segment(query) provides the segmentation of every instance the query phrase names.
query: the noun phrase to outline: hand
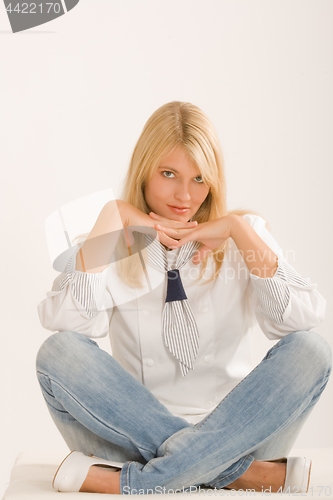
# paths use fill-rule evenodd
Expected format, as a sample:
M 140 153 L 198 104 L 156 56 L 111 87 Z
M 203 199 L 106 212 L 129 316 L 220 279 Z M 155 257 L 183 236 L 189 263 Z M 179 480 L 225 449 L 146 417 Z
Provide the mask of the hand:
M 190 241 L 198 241 L 202 243 L 202 245 L 193 257 L 191 261 L 195 264 L 199 264 L 205 257 L 209 253 L 223 244 L 231 236 L 231 232 L 233 221 L 233 216 L 228 215 L 205 223 L 200 224 L 196 227 L 189 229 L 183 229 L 176 232 L 180 238 L 177 243 L 170 248 L 177 248 Z M 163 230 L 167 235 L 175 237 L 175 230 L 164 227 L 158 224 L 155 228 L 158 229 Z
M 178 231 L 196 227 L 198 222 L 180 222 L 165 218 L 151 212 L 150 216 L 142 212 L 130 204 L 122 200 L 117 200 L 117 206 L 122 222 L 124 226 L 145 226 L 154 228 L 158 233 L 159 241 L 164 245 L 170 248 L 179 242 L 174 238 L 179 234 Z M 162 229 L 157 229 L 156 225 L 157 221 L 164 225 Z M 169 228 L 171 234 L 166 234 L 163 228 Z M 173 233 L 171 230 L 173 228 Z

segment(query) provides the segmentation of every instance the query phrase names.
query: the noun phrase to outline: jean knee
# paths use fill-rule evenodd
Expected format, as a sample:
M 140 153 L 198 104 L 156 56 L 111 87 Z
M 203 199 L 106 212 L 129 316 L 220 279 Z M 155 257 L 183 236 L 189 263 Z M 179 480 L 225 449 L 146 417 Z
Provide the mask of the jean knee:
M 38 351 L 36 358 L 36 370 L 47 373 L 53 364 L 57 363 L 59 359 L 63 359 L 64 354 L 68 354 L 71 350 L 76 348 L 77 344 L 83 336 L 77 332 L 71 331 L 65 331 L 61 332 L 57 332 L 51 335 L 43 342 Z
M 326 340 L 320 335 L 313 331 L 299 331 L 289 334 L 293 336 L 293 343 L 296 348 L 299 355 L 298 358 L 303 364 L 304 368 L 308 367 L 311 371 L 315 368 L 328 376 L 331 372 L 332 366 L 332 351 L 330 346 Z

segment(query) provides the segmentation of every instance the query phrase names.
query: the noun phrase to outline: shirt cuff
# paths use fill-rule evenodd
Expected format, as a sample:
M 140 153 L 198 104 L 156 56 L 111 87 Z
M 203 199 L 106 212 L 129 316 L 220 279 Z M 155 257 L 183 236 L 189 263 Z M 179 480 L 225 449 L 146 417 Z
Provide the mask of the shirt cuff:
M 265 278 L 261 278 L 251 273 L 250 274 L 254 289 L 255 301 L 255 306 L 259 313 L 260 313 L 267 317 L 274 322 L 279 323 L 283 323 L 283 315 L 286 310 L 290 300 L 290 290 L 289 285 L 293 285 L 301 288 L 310 286 L 310 280 L 299 275 L 295 269 L 280 256 L 278 256 L 278 267 L 273 277 Z
M 89 319 L 93 317 L 104 308 L 104 304 L 103 300 L 106 287 L 107 278 L 109 267 L 100 273 L 85 273 L 75 270 L 76 252 L 69 259 L 64 272 L 59 275 L 53 282 L 52 291 L 63 291 L 68 285 L 73 296 L 79 303 L 86 313 Z

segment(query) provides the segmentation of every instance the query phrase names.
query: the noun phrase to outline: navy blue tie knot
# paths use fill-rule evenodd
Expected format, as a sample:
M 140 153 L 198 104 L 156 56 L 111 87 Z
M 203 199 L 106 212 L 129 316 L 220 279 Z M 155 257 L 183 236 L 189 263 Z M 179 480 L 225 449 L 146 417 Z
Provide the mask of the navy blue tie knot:
M 176 269 L 167 271 L 168 278 L 166 302 L 179 301 L 183 300 L 187 298 L 179 273 L 179 269 Z

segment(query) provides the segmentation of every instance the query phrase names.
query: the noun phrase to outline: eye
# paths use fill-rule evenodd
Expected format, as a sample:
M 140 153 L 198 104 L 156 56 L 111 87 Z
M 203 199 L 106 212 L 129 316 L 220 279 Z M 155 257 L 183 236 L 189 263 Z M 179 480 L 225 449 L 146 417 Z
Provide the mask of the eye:
M 166 177 L 167 178 L 172 178 L 173 175 L 174 177 L 174 173 L 170 171 L 162 171 L 162 175 Z
M 199 183 L 203 183 L 203 180 L 201 175 L 200 175 L 198 176 L 194 179 L 194 180 Z

